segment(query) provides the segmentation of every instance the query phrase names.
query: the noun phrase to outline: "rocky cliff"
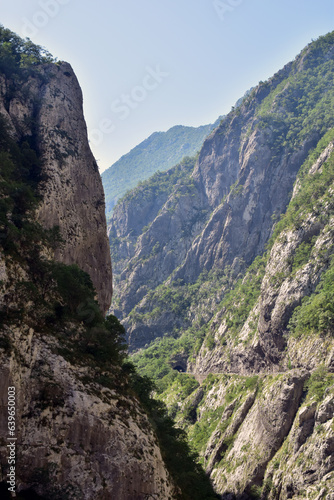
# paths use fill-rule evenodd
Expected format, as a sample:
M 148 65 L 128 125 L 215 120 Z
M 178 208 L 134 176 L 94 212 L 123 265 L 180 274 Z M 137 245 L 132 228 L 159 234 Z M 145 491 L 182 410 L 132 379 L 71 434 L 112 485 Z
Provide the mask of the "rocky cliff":
M 196 366 L 191 367 L 195 371 L 229 371 L 248 373 L 266 370 L 280 370 L 291 364 L 297 367 L 313 369 L 323 361 L 330 366 L 332 362 L 331 342 L 311 336 L 307 340 L 310 346 L 303 345 L 297 346 L 296 338 L 288 334 L 294 327 L 288 323 L 301 306 L 303 299 L 317 293 L 327 272 L 331 273 L 333 246 L 333 227 L 331 193 L 332 189 L 333 142 L 330 138 L 333 132 L 331 130 L 319 146 L 317 152 L 305 163 L 310 169 L 301 182 L 298 178 L 287 212 L 276 227 L 271 250 L 263 257 L 264 273 L 260 283 L 256 284 L 254 269 L 249 269 L 242 281 L 244 285 L 249 279 L 249 285 L 255 291 L 258 286 L 258 297 L 253 307 L 249 307 L 245 321 L 233 328 L 230 323 L 231 311 L 229 306 L 223 307 L 212 320 L 211 333 L 217 346 L 209 351 L 204 345 L 196 359 Z M 247 290 L 233 296 L 235 313 L 240 305 L 237 301 L 247 301 Z M 323 326 L 324 334 L 331 328 L 325 320 L 326 311 L 324 311 Z M 323 187 L 318 191 L 318 184 Z M 331 313 L 328 312 L 328 322 Z M 318 324 L 315 329 L 320 329 Z
M 115 282 L 116 292 L 114 310 L 124 321 L 128 331 L 130 348 L 137 349 L 156 337 L 190 325 L 194 317 L 190 307 L 180 323 L 168 304 L 162 305 L 164 293 L 175 294 L 175 287 L 179 286 L 177 291 L 184 296 L 188 293 L 184 285 L 197 283 L 202 272 L 218 271 L 235 277 L 244 272 L 257 256 L 263 253 L 271 235 L 274 221 L 286 210 L 297 173 L 310 151 L 333 122 L 328 104 L 332 95 L 331 80 L 332 76 L 333 46 L 330 38 L 309 46 L 291 63 L 266 82 L 262 83 L 246 96 L 241 105 L 230 113 L 204 143 L 194 168 L 188 177 L 172 184 L 167 199 L 161 198 L 161 204 L 151 211 L 145 202 L 149 192 L 155 189 L 149 182 L 125 198 L 115 209 L 110 228 L 112 253 L 116 271 Z M 132 241 L 126 256 L 123 241 Z M 146 210 L 145 227 L 141 223 L 142 213 Z M 154 313 L 160 298 L 159 313 Z M 142 208 L 131 218 L 138 206 Z M 313 93 L 313 84 L 317 90 Z
M 1 464 L 0 487 L 1 498 L 11 498 L 17 492 L 20 498 L 128 500 L 150 498 L 184 498 L 168 472 L 160 449 L 156 430 L 140 402 L 131 380 L 138 382 L 131 367 L 122 366 L 126 358 L 123 329 L 115 317 L 103 317 L 111 298 L 111 269 L 106 230 L 103 190 L 95 161 L 89 149 L 83 115 L 81 90 L 70 66 L 65 63 L 53 63 L 33 44 L 0 27 L 0 245 L 0 458 Z M 11 400 L 8 404 L 9 387 Z
M 334 71 L 334 37 L 333 32 L 306 47 L 296 59 L 267 82 L 261 84 L 229 115 L 205 142 L 192 171 L 186 176 L 178 167 L 169 173 L 180 177 L 169 185 L 167 200 L 153 210 L 151 218 L 146 214 L 144 227 L 134 218 L 130 224 L 119 224 L 120 215 L 116 206 L 110 232 L 111 248 L 116 262 L 115 311 L 124 316 L 132 351 L 143 348 L 132 356 L 139 370 L 155 378 L 161 399 L 165 401 L 179 426 L 187 430 L 189 442 L 198 453 L 218 492 L 224 500 L 273 499 L 303 499 L 332 500 L 334 485 L 333 442 L 334 349 L 333 332 L 333 265 L 334 99 L 332 82 Z M 123 199 L 123 215 L 141 201 L 140 213 L 145 212 L 145 201 L 156 184 L 151 180 Z
M 59 226 L 64 245 L 56 249 L 54 257 L 58 260 L 67 264 L 77 264 L 90 275 L 96 290 L 101 308 L 106 312 L 110 305 L 112 292 L 111 264 L 106 236 L 106 225 L 104 211 L 104 194 L 96 162 L 90 150 L 88 143 L 86 126 L 83 115 L 81 89 L 70 65 L 66 63 L 46 64 L 36 72 L 30 74 L 22 84 L 16 87 L 11 79 L 0 75 L 0 114 L 6 118 L 17 141 L 21 141 L 25 137 L 34 138 L 43 165 L 42 174 L 44 181 L 40 186 L 43 201 L 38 210 L 37 217 L 45 228 Z
M 107 387 L 100 372 L 94 369 L 76 366 L 57 353 L 61 345 L 50 337 L 42 338 L 38 330 L 22 328 L 3 332 L 11 340 L 12 354 L 1 351 L 0 405 L 1 417 L 0 433 L 1 437 L 1 450 L 2 480 L 5 484 L 8 479 L 8 448 L 7 397 L 8 387 L 16 387 L 16 491 L 39 495 L 46 499 L 94 499 L 109 500 L 113 498 L 128 500 L 133 499 L 143 500 L 151 495 L 160 498 L 175 498 L 175 491 L 149 420 L 136 399 L 121 392 L 121 381 L 113 382 L 114 389 Z M 112 367 L 113 377 L 117 368 Z

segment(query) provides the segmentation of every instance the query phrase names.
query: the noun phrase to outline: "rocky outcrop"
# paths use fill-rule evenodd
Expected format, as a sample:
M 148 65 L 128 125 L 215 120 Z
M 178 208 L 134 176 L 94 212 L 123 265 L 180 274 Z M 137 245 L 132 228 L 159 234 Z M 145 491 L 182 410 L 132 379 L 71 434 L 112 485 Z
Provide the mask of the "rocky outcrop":
M 205 215 L 197 206 L 193 207 L 193 201 L 196 196 L 196 187 L 187 174 L 194 165 L 194 160 L 190 160 L 184 165 L 180 164 L 169 171 L 160 175 L 159 183 L 168 185 L 165 190 L 156 190 L 156 179 L 153 186 L 149 184 L 141 186 L 135 190 L 134 196 L 130 194 L 116 206 L 109 228 L 109 234 L 113 258 L 115 262 L 115 284 L 117 281 L 116 305 L 111 306 L 115 314 L 124 316 L 134 308 L 146 294 L 150 287 L 154 288 L 168 278 L 172 270 L 176 268 L 183 260 L 189 247 L 193 234 L 198 232 L 202 226 Z
M 262 393 L 250 409 L 247 404 L 249 411 L 244 413 L 241 427 L 233 434 L 233 446 L 225 453 L 224 459 L 229 465 L 230 471 L 221 468 L 212 473 L 218 491 L 222 493 L 229 491 L 235 493 L 242 491 L 251 493 L 250 486 L 261 485 L 267 464 L 281 445 L 288 433 L 294 419 L 301 398 L 305 376 L 295 373 L 279 379 L 272 384 L 264 382 Z
M 245 419 L 256 398 L 256 392 L 255 392 L 248 395 L 237 412 L 236 412 L 232 421 L 228 426 L 225 432 L 221 433 L 218 429 L 211 436 L 205 451 L 204 455 L 208 462 L 206 469 L 208 473 L 211 474 L 216 464 L 220 462 L 221 458 L 228 449 L 228 442 L 231 441 Z M 224 411 L 221 420 L 221 424 L 227 421 L 233 414 L 235 408 L 238 401 L 233 401 Z
M 271 486 L 267 498 L 271 500 L 275 499 L 284 500 L 291 498 L 298 499 L 312 497 L 318 500 L 322 499 L 329 500 L 333 499 L 333 460 L 334 444 L 333 421 L 333 395 L 328 395 L 320 405 L 317 401 L 311 401 L 302 405 L 296 417 L 291 431 L 287 439 L 285 446 L 277 456 L 266 472 L 266 483 Z
M 174 498 L 172 483 L 161 456 L 157 441 L 147 417 L 136 399 L 128 397 L 119 385 L 118 392 L 98 384 L 96 374 L 88 368 L 73 366 L 57 353 L 58 343 L 51 337 L 41 339 L 39 333 L 30 328 L 20 328 L 11 334 L 12 354 L 0 350 L 0 409 L 1 421 L 0 430 L 1 442 L 0 453 L 2 466 L 7 462 L 7 439 L 8 434 L 7 407 L 8 387 L 16 387 L 16 487 L 18 491 L 30 489 L 46 498 L 56 498 L 109 500 L 113 498 L 120 500 L 143 500 L 151 496 L 159 498 Z M 5 474 L 0 480 L 6 482 Z
M 4 76 L 0 76 L 0 113 L 7 118 L 12 127 L 12 132 L 18 141 L 27 136 L 33 140 L 42 162 L 42 173 L 45 179 L 41 187 L 43 201 L 36 216 L 45 228 L 59 226 L 61 235 L 64 241 L 62 246 L 57 248 L 54 258 L 66 264 L 76 264 L 90 275 L 97 292 L 98 300 L 102 310 L 106 312 L 110 305 L 112 293 L 112 280 L 110 256 L 106 231 L 104 195 L 101 181 L 96 162 L 89 148 L 86 126 L 83 115 L 82 98 L 81 89 L 70 65 L 66 63 L 43 65 L 18 88 Z
M 15 463 L 15 492 L 32 498 L 104 500 L 114 499 L 125 500 L 156 498 L 174 499 L 179 494 L 166 468 L 153 427 L 134 392 L 129 389 L 129 376 L 120 368 L 125 356 L 116 357 L 122 348 L 117 345 L 118 334 L 99 311 L 88 275 L 73 266 L 63 266 L 58 263 L 74 264 L 88 273 L 95 287 L 100 308 L 105 313 L 111 301 L 111 268 L 104 211 L 104 196 L 96 163 L 89 148 L 83 115 L 81 90 L 70 66 L 65 63 L 36 65 L 21 86 L 16 82 L 0 76 L 0 111 L 10 126 L 10 146 L 20 152 L 25 141 L 31 145 L 30 153 L 40 158 L 41 178 L 34 179 L 43 198 L 35 213 L 20 213 L 16 226 L 12 223 L 11 204 L 3 205 L 1 238 L 13 227 L 19 236 L 10 246 L 3 245 L 0 255 L 0 458 L 1 465 L 0 495 L 8 495 L 8 387 L 15 388 L 15 415 L 10 420 L 15 422 Z M 24 163 L 9 163 L 15 174 L 21 174 L 21 189 L 37 199 L 36 192 L 25 188 Z M 48 242 L 45 230 L 59 226 L 62 242 Z M 59 286 L 60 279 L 55 270 L 63 270 L 73 283 L 66 282 L 62 285 L 70 292 L 66 299 Z M 1 199 L 8 197 L 6 189 L 12 180 L 1 178 Z M 107 344 L 113 340 L 106 363 L 102 361 Z M 98 356 L 96 350 L 101 344 L 101 334 L 106 339 Z M 29 224 L 34 216 L 41 225 Z M 1 129 L 1 140 L 7 139 L 7 134 Z M 1 153 L 6 159 L 10 152 L 2 149 Z M 32 227 L 36 234 L 25 236 Z
M 333 386 L 330 381 L 323 398 L 320 394 L 326 384 L 326 370 L 321 369 L 312 374 L 304 370 L 293 370 L 273 376 L 245 377 L 238 375 L 212 375 L 193 393 L 186 400 L 178 417 L 181 425 L 188 430 L 189 436 L 199 447 L 200 455 L 217 491 L 223 500 L 248 500 L 256 498 L 263 500 L 278 500 L 311 498 L 330 500 L 334 482 L 333 469 Z M 203 433 L 210 436 L 204 442 Z M 193 411 L 188 411 L 192 405 Z

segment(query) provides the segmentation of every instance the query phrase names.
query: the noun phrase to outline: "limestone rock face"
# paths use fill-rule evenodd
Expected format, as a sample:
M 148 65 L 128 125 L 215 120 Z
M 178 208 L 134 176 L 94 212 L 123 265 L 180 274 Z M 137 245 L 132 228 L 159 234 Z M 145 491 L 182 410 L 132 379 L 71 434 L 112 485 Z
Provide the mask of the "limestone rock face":
M 263 395 L 258 398 L 251 408 L 247 405 L 248 412 L 244 412 L 242 422 L 237 434 L 234 428 L 231 435 L 236 434 L 231 450 L 225 454 L 225 460 L 230 463 L 233 468 L 229 473 L 221 471 L 217 472 L 214 479 L 219 491 L 247 491 L 247 485 L 261 484 L 266 466 L 268 462 L 279 448 L 289 431 L 295 416 L 302 393 L 304 378 L 301 374 L 291 374 L 291 375 L 278 380 L 271 386 L 265 384 Z
M 249 500 L 255 498 L 263 500 L 278 500 L 315 498 L 319 500 L 331 500 L 334 482 L 333 467 L 333 384 L 328 390 L 321 401 L 313 394 L 306 395 L 310 372 L 297 369 L 274 375 L 262 375 L 258 377 L 247 377 L 239 375 L 218 374 L 206 379 L 198 389 L 185 400 L 184 407 L 188 408 L 186 421 L 179 420 L 180 424 L 190 427 L 190 436 L 196 437 L 194 430 L 210 429 L 209 438 L 203 446 L 200 453 L 207 472 L 210 476 L 217 491 L 223 500 Z
M 90 275 L 97 292 L 98 300 L 101 308 L 105 313 L 110 305 L 112 293 L 112 279 L 110 254 L 106 231 L 104 194 L 96 162 L 89 148 L 86 125 L 83 117 L 82 96 L 81 89 L 70 65 L 66 63 L 45 65 L 33 76 L 29 77 L 22 87 L 13 93 L 11 89 L 11 83 L 1 76 L 0 85 L 0 113 L 4 115 L 12 125 L 13 133 L 19 140 L 26 136 L 32 136 L 41 158 L 45 179 L 41 187 L 43 201 L 38 211 L 38 218 L 44 227 L 49 228 L 59 226 L 64 243 L 55 253 L 55 259 L 68 264 L 76 264 Z
M 297 368 L 313 369 L 324 360 L 329 367 L 334 348 L 330 337 L 312 337 L 301 340 L 286 335 L 289 321 L 295 308 L 301 304 L 302 299 L 313 293 L 320 281 L 322 274 L 327 270 L 334 252 L 334 218 L 330 216 L 327 224 L 322 223 L 314 212 L 306 213 L 298 229 L 287 228 L 273 246 L 268 257 L 259 297 L 249 314 L 238 336 L 239 342 L 228 338 L 228 326 L 224 311 L 219 311 L 214 318 L 212 327 L 214 331 L 215 347 L 209 350 L 203 345 L 194 362 L 188 364 L 189 371 L 202 374 L 213 372 L 219 373 L 227 371 L 246 374 L 262 372 L 278 372 L 292 364 Z M 309 258 L 296 272 L 292 272 L 292 265 L 296 251 L 300 245 L 313 240 L 313 248 Z M 314 175 L 326 162 L 333 150 L 332 140 L 309 170 L 309 175 Z M 256 333 L 253 331 L 256 324 Z
M 55 297 L 36 299 L 43 286 L 40 277 L 30 268 L 22 248 L 19 259 L 4 250 L 0 255 L 0 457 L 1 467 L 0 490 L 6 486 L 8 467 L 8 387 L 16 387 L 16 492 L 29 491 L 30 495 L 40 494 L 42 498 L 77 500 L 144 500 L 148 498 L 175 499 L 177 493 L 163 460 L 154 430 L 138 400 L 128 388 L 127 378 L 120 366 L 121 361 L 110 360 L 100 369 L 96 357 L 93 363 L 87 350 L 75 353 L 75 343 L 68 347 L 68 338 L 81 340 L 87 332 L 91 342 L 106 330 L 95 326 L 88 332 L 88 323 L 77 314 L 59 320 L 56 314 L 44 322 L 43 305 L 49 299 L 53 309 Z M 36 263 L 44 262 L 40 254 L 67 264 L 76 264 L 89 274 L 95 286 L 100 307 L 105 313 L 109 307 L 112 293 L 110 252 L 107 239 L 103 190 L 96 163 L 89 148 L 82 110 L 82 94 L 76 78 L 68 63 L 40 65 L 20 87 L 0 76 L 0 113 L 7 118 L 12 136 L 19 145 L 28 138 L 41 160 L 42 180 L 39 186 L 43 199 L 35 214 L 45 228 L 59 227 L 64 243 L 55 249 L 55 255 L 45 255 L 49 250 L 36 249 Z M 26 285 L 31 285 L 34 279 L 36 293 L 23 291 Z M 52 284 L 53 274 L 47 285 Z
M 7 400 L 8 386 L 16 387 L 16 449 L 17 465 L 16 480 L 17 492 L 33 487 L 34 491 L 46 498 L 59 498 L 95 500 L 143 500 L 150 497 L 168 499 L 174 498 L 174 490 L 148 419 L 135 399 L 122 395 L 121 391 L 111 390 L 96 383 L 88 368 L 73 366 L 62 357 L 54 353 L 57 343 L 49 337 L 41 340 L 40 335 L 31 328 L 16 329 L 11 339 L 16 353 L 9 357 L 3 350 L 0 355 L 0 458 L 3 465 L 7 463 Z M 80 381 L 90 376 L 92 381 L 89 385 Z M 0 481 L 5 481 L 7 477 L 1 477 Z
M 333 420 L 333 394 L 327 396 L 321 404 L 314 402 L 302 405 L 298 412 L 285 446 L 285 453 L 279 453 L 276 460 L 266 471 L 266 482 L 274 485 L 268 495 L 268 499 L 274 499 L 285 500 L 290 498 L 301 499 L 311 495 L 318 500 L 322 499 L 329 500 L 333 499 L 333 463 L 334 443 Z

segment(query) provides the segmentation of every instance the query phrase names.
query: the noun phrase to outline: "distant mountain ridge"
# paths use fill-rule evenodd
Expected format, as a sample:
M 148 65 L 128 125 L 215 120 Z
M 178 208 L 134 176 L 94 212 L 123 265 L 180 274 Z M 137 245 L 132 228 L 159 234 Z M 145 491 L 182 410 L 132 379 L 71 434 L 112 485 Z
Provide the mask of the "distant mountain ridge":
M 111 217 L 113 208 L 119 199 L 129 190 L 137 186 L 138 183 L 147 179 L 158 171 L 165 171 L 177 164 L 186 156 L 194 156 L 201 148 L 205 139 L 219 124 L 222 117 L 220 117 L 212 124 L 205 125 L 198 127 L 193 127 L 178 125 L 174 126 L 165 132 L 155 132 L 112 165 L 109 169 L 102 173 L 102 181 L 105 193 L 106 203 L 106 213 L 107 219 Z

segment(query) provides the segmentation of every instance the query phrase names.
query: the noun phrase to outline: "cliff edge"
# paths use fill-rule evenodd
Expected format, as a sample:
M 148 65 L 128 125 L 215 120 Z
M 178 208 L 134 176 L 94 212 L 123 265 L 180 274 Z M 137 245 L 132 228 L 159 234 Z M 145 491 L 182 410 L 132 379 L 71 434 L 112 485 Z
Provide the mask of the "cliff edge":
M 109 246 L 106 234 L 105 208 L 103 188 L 97 165 L 88 144 L 87 131 L 83 114 L 82 93 L 77 79 L 69 63 L 45 64 L 29 75 L 21 85 L 15 86 L 12 79 L 3 74 L 0 77 L 0 113 L 11 125 L 11 131 L 18 143 L 28 136 L 33 140 L 41 160 L 43 181 L 39 184 L 43 200 L 37 211 L 37 218 L 45 228 L 59 227 L 63 243 L 55 249 L 54 258 L 66 264 L 76 264 L 89 274 L 95 287 L 101 309 L 106 312 L 110 305 L 112 294 L 112 276 Z
M 0 27 L 0 371 L 0 498 L 9 498 L 17 493 L 22 498 L 58 499 L 141 500 L 148 498 L 177 498 L 178 492 L 163 459 L 156 432 L 131 383 L 131 370 L 126 368 L 126 346 L 123 339 L 124 329 L 114 316 L 105 317 L 111 298 L 111 267 L 106 230 L 104 195 L 96 163 L 89 148 L 82 108 L 82 94 L 74 73 L 67 63 L 54 63 L 42 54 L 40 48 L 22 40 L 14 34 Z

